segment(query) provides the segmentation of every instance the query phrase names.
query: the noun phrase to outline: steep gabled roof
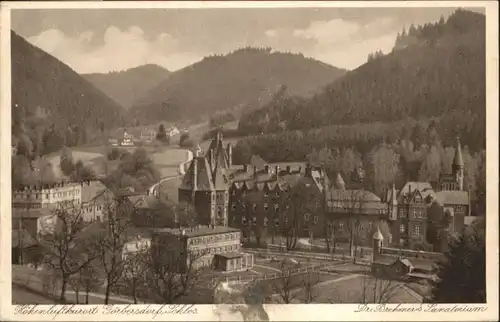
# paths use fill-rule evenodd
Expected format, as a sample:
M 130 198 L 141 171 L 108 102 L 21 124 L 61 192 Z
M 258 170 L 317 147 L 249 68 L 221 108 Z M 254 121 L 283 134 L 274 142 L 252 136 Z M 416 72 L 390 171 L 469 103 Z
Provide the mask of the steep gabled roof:
M 203 191 L 211 191 L 215 189 L 212 176 L 212 172 L 208 163 L 208 160 L 204 157 L 194 157 L 189 167 L 187 172 L 183 178 L 180 189 L 185 190 L 189 190 L 194 191 L 198 190 Z

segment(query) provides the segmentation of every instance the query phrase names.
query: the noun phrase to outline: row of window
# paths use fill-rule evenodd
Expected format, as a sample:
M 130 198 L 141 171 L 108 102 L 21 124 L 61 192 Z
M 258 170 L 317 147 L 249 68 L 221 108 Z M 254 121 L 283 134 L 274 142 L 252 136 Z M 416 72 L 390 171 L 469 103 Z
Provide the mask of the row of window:
M 76 190 L 72 190 L 70 191 L 53 193 L 52 196 L 54 198 L 61 198 L 71 196 L 78 196 L 80 191 L 78 189 Z M 32 195 L 28 193 L 29 194 L 15 194 L 15 198 L 18 199 L 31 199 Z M 35 193 L 34 195 L 34 199 L 39 199 L 43 196 L 42 195 L 41 193 Z M 50 193 L 46 193 L 45 196 L 46 200 L 50 198 Z
M 413 229 L 412 234 L 415 236 L 420 236 L 421 234 L 421 226 L 417 224 L 418 225 L 412 225 Z M 401 224 L 400 227 L 400 233 L 406 233 L 406 226 L 403 224 Z
M 239 235 L 236 233 L 228 233 L 224 234 L 219 234 L 215 235 L 190 238 L 188 243 L 191 245 L 208 244 L 223 241 L 234 240 L 239 239 Z
M 210 247 L 202 249 L 197 250 L 193 250 L 192 249 L 191 254 L 196 257 L 202 256 L 210 254 L 220 254 L 233 251 L 237 251 L 239 249 L 239 245 L 235 244 L 231 245 L 219 247 Z
M 425 217 L 425 209 L 419 208 L 410 208 L 411 218 L 416 219 L 426 218 Z M 399 208 L 399 218 L 407 218 L 407 212 L 408 214 L 406 207 L 403 206 Z
M 241 219 L 241 223 L 244 225 L 250 224 L 255 225 L 257 225 L 257 217 L 253 217 L 251 222 L 247 220 L 247 218 L 243 216 Z M 268 226 L 269 221 L 269 217 L 264 217 L 263 222 L 263 226 Z M 312 218 L 314 223 L 317 224 L 319 220 L 319 216 L 313 216 Z M 306 214 L 305 216 L 304 214 L 304 221 L 309 221 L 311 216 L 310 214 Z M 275 218 L 274 221 L 276 226 L 279 226 L 280 222 L 279 218 Z M 286 225 L 289 221 L 287 215 L 283 216 L 284 222 Z

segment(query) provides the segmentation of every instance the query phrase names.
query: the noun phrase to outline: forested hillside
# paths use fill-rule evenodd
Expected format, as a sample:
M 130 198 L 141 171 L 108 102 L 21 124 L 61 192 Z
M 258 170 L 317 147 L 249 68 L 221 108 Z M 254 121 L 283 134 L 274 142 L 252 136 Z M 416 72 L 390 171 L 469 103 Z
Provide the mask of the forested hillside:
M 472 198 L 483 210 L 485 205 L 485 125 L 485 16 L 460 9 L 444 21 L 417 27 L 413 26 L 398 36 L 393 52 L 387 55 L 371 54 L 367 63 L 331 84 L 321 93 L 309 99 L 288 96 L 285 92 L 277 93 L 271 102 L 264 108 L 240 118 L 239 129 L 242 134 L 255 134 L 239 141 L 233 152 L 236 163 L 248 162 L 252 154 L 260 155 L 269 162 L 306 160 L 324 164 L 331 175 L 341 172 L 348 185 L 350 172 L 359 165 L 366 170 L 365 185 L 380 195 L 386 187 L 395 182 L 399 189 L 406 180 L 438 181 L 439 175 L 451 173 L 451 162 L 457 137 L 460 137 L 466 168 L 466 185 L 473 193 Z
M 310 95 L 321 89 L 325 85 L 344 75 L 345 71 L 315 60 L 296 54 L 273 52 L 268 48 L 249 48 L 237 50 L 227 55 L 216 55 L 205 58 L 201 61 L 173 73 L 161 84 L 146 94 L 131 110 L 131 117 L 143 123 L 157 122 L 159 120 L 176 120 L 208 117 L 218 111 L 245 111 L 258 108 L 264 104 L 279 90 L 281 86 L 286 85 L 291 95 Z
M 303 130 L 335 124 L 351 125 L 360 123 L 381 122 L 392 122 L 408 118 L 438 118 L 440 124 L 439 129 L 441 137 L 445 144 L 450 144 L 456 136 L 460 135 L 464 143 L 474 148 L 485 148 L 485 19 L 483 15 L 462 10 L 458 10 L 445 21 L 410 28 L 399 35 L 394 49 L 390 54 L 371 57 L 367 63 L 327 86 L 324 91 L 309 99 L 298 98 L 285 95 L 278 96 L 262 109 L 244 116 L 240 121 L 240 130 L 244 133 L 266 133 L 290 130 Z
M 104 73 L 83 74 L 82 76 L 95 85 L 95 86 L 117 102 L 126 109 L 130 108 L 134 103 L 145 95 L 152 89 L 157 86 L 168 77 L 169 71 L 160 66 L 152 64 L 149 64 L 128 69 L 124 71 Z
M 87 132 L 100 132 L 110 127 L 122 124 L 124 120 L 123 108 L 62 62 L 38 48 L 32 45 L 14 32 L 11 33 L 12 73 L 12 125 L 13 143 L 18 145 L 18 153 L 40 155 L 56 151 L 64 144 L 73 145 L 86 142 Z

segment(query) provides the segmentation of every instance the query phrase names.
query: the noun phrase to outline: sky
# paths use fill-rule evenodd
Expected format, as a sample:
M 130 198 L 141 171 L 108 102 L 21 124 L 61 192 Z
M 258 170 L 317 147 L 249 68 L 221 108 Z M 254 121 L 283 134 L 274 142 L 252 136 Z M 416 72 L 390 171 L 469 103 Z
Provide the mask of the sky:
M 340 68 L 354 69 L 366 62 L 369 53 L 381 50 L 386 53 L 392 49 L 397 35 L 404 27 L 438 21 L 441 16 L 446 17 L 456 9 L 452 8 L 285 8 L 262 9 L 224 8 L 220 9 L 17 9 L 11 11 L 12 29 L 30 42 L 56 57 L 79 73 L 103 73 L 123 70 L 146 64 L 157 64 L 171 71 L 178 70 L 200 60 L 205 56 L 213 54 L 224 54 L 245 46 L 271 47 L 275 50 L 298 53 Z

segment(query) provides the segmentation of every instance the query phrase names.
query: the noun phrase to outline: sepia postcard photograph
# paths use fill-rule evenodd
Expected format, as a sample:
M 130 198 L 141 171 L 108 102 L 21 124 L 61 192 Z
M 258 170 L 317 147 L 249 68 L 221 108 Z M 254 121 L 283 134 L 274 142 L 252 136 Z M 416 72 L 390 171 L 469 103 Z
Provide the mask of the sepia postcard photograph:
M 1 3 L 1 195 L 1 294 L 0 319 L 8 321 L 134 321 L 138 320 L 181 321 L 442 320 L 497 321 L 498 314 L 498 4 L 493 1 L 454 2 L 360 2 L 336 1 L 308 2 L 160 2 L 20 2 Z

